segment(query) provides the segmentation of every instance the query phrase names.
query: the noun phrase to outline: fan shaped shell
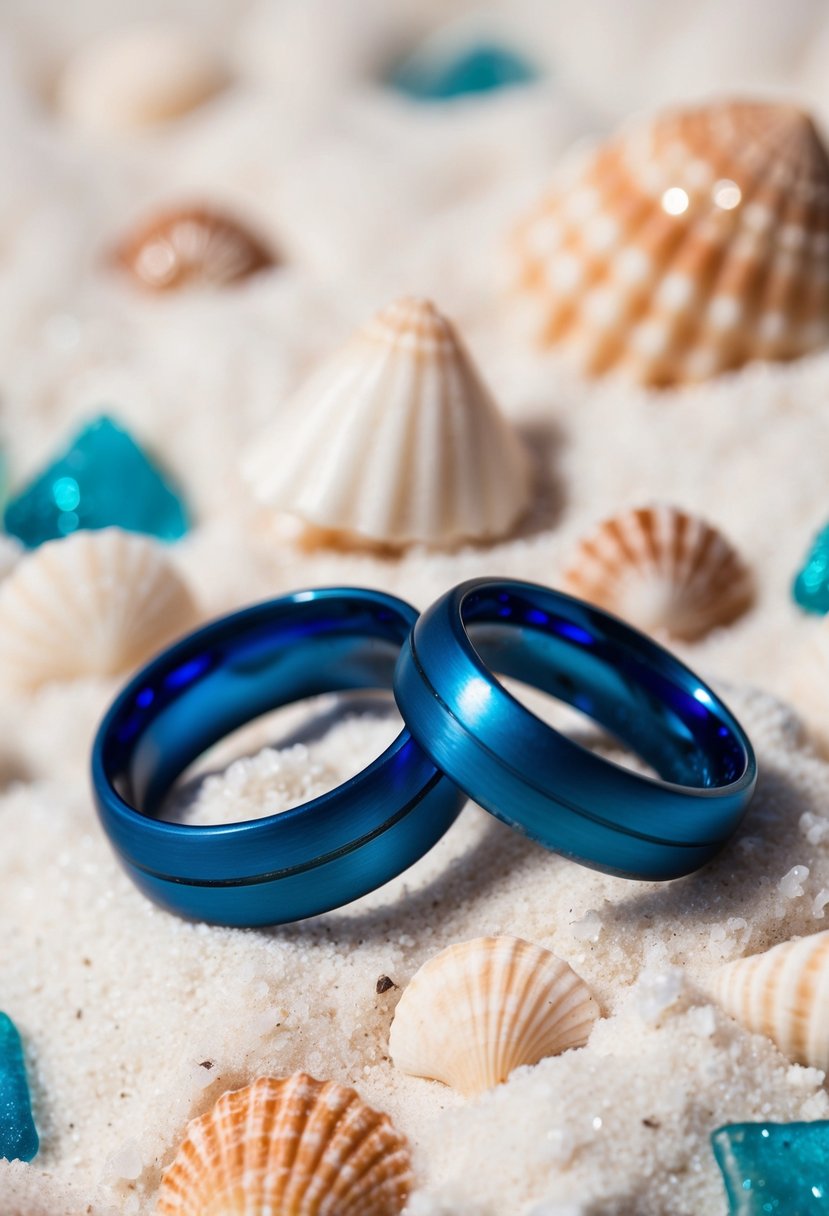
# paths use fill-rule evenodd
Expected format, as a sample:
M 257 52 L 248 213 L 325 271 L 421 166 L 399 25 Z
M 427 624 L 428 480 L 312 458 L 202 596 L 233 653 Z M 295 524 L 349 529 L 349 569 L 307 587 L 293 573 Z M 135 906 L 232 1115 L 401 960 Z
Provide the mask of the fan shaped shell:
M 407 1143 L 387 1117 L 364 1104 L 354 1090 L 299 1074 L 286 1079 L 260 1078 L 247 1088 L 224 1094 L 209 1113 L 191 1122 L 175 1159 L 163 1177 L 157 1203 L 157 1216 L 343 1216 L 396 1216 L 403 1210 L 413 1182 Z
M 45 544 L 24 558 L 0 586 L 0 667 L 6 680 L 18 687 L 33 688 L 47 682 L 86 676 L 114 676 L 137 666 L 158 648 L 193 625 L 198 613 L 187 587 L 158 544 L 115 528 L 94 532 L 78 532 L 65 539 Z
M 132 25 L 94 40 L 81 48 L 68 62 L 58 82 L 56 102 L 63 116 L 89 130 L 111 133 L 137 130 L 177 118 L 204 102 L 222 88 L 227 80 L 227 73 L 215 55 L 200 41 L 197 31 L 162 22 Z
M 268 507 L 297 516 L 320 530 L 396 547 L 417 541 L 437 547 L 468 539 L 496 537 L 507 533 L 529 507 L 531 492 L 527 453 L 480 378 L 453 325 L 428 301 L 404 298 L 383 311 L 317 371 L 284 408 L 276 424 L 254 444 L 243 468 L 255 496 Z
M 829 930 L 781 944 L 763 953 L 726 964 L 715 973 L 709 985 L 711 993 L 723 1009 L 750 1031 L 771 1038 L 782 1053 L 794 1062 L 829 1071 Z
M 504 1081 L 514 1069 L 586 1043 L 600 1010 L 589 989 L 569 965 L 544 948 L 521 939 L 509 937 L 485 937 L 450 946 L 422 966 L 409 983 L 397 1007 L 390 1033 L 390 1052 L 395 1065 L 404 1072 L 441 1081 L 469 1097 Z
M 246 278 L 272 265 L 272 256 L 258 238 L 230 217 L 208 207 L 193 206 L 164 211 L 139 224 L 116 248 L 115 258 L 141 286 L 156 291 L 169 291 L 195 287 L 224 287 Z
M 661 505 L 628 510 L 605 521 L 579 543 L 563 573 L 564 588 L 572 594 L 600 606 L 648 632 L 663 632 L 681 639 L 694 640 L 718 626 L 732 622 L 749 607 L 753 596 L 752 577 L 734 548 L 719 531 L 701 519 L 671 506 Z
M 586 158 L 569 183 L 555 188 L 524 222 L 515 237 L 520 281 L 537 307 L 543 343 L 565 343 L 592 374 L 617 369 L 646 384 L 663 385 L 700 380 L 755 359 L 786 360 L 824 346 L 829 340 L 829 157 L 809 117 L 791 105 L 730 102 L 659 114 L 649 122 L 626 130 Z

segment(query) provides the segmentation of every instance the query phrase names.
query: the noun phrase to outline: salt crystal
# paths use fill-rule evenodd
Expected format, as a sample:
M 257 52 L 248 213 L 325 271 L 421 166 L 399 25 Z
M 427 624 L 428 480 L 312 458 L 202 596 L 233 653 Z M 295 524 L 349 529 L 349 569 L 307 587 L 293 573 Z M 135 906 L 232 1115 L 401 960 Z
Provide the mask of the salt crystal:
M 139 1146 L 135 1141 L 126 1141 L 117 1151 L 110 1155 L 105 1164 L 105 1176 L 111 1179 L 133 1181 L 139 1178 L 143 1171 L 144 1165 Z
M 700 1006 L 693 1010 L 693 1025 L 696 1032 L 700 1037 L 707 1038 L 711 1038 L 714 1034 L 716 1030 L 716 1015 L 712 1006 Z
M 574 1138 L 568 1130 L 563 1128 L 557 1128 L 548 1130 L 545 1136 L 545 1154 L 551 1164 L 559 1168 L 568 1164 L 572 1158 L 575 1151 L 575 1143 Z
M 595 943 L 599 940 L 603 927 L 602 919 L 596 910 L 589 910 L 581 919 L 571 923 L 571 931 L 576 939 Z
M 657 1021 L 665 1010 L 675 1003 L 683 989 L 684 979 L 681 971 L 673 969 L 659 972 L 641 972 L 637 986 L 637 1004 L 639 1013 L 644 1021 L 652 1023 Z
M 205 1089 L 211 1085 L 217 1078 L 219 1073 L 214 1061 L 204 1057 L 202 1060 L 193 1062 L 190 1070 L 190 1077 L 196 1087 L 200 1089 Z
M 821 845 L 829 836 L 829 819 L 825 819 L 807 811 L 799 819 L 799 829 L 811 845 Z
M 804 892 L 803 884 L 809 876 L 810 871 L 808 867 L 800 865 L 794 865 L 783 877 L 778 884 L 778 889 L 785 898 L 794 899 L 803 896 Z
M 812 903 L 812 916 L 819 919 L 823 919 L 825 914 L 824 910 L 829 902 L 829 889 L 823 887 L 815 897 Z

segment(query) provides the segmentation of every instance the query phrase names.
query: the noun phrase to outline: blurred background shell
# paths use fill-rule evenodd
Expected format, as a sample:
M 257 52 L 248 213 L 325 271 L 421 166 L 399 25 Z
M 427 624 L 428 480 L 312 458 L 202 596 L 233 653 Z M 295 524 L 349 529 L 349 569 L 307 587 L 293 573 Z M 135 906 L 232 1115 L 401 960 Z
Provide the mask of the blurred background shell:
M 534 300 L 542 345 L 566 344 L 589 374 L 619 371 L 646 385 L 663 386 L 705 379 L 755 359 L 788 360 L 826 346 L 829 336 L 829 157 L 809 116 L 794 106 L 780 103 L 716 102 L 694 109 L 669 111 L 631 126 L 587 156 L 568 184 L 556 186 L 524 221 L 515 237 L 519 285 Z
M 157 1202 L 157 1216 L 340 1216 L 398 1216 L 405 1206 L 413 1181 L 407 1142 L 394 1128 L 389 1117 L 365 1105 L 355 1091 L 330 1082 L 320 1082 L 302 1073 L 285 1079 L 259 1078 L 251 1086 L 222 1095 L 212 1110 L 191 1122 L 175 1159 L 163 1176 Z

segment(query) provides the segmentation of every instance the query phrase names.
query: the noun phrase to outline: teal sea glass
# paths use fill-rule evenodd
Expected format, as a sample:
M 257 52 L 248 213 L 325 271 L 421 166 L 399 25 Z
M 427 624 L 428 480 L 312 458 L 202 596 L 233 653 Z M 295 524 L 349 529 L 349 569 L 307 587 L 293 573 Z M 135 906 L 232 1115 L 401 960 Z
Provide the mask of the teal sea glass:
M 724 1126 L 713 1133 L 712 1142 L 714 1153 L 724 1178 L 731 1216 L 826 1216 L 829 1211 L 829 1121 L 783 1123 L 749 1123 Z
M 437 54 L 426 49 L 417 52 L 398 66 L 391 76 L 390 82 L 398 91 L 419 101 L 443 101 L 465 95 L 485 93 L 534 81 L 538 74 L 534 66 L 517 52 L 494 43 L 482 42 L 463 49 L 449 56 Z
M 20 1036 L 10 1018 L 0 1011 L 0 1159 L 31 1161 L 38 1152 L 39 1140 L 32 1116 L 31 1105 Z
M 815 538 L 803 566 L 797 575 L 793 585 L 793 597 L 802 608 L 809 612 L 824 615 L 829 611 L 829 524 Z
M 86 425 L 60 454 L 5 506 L 5 530 L 31 548 L 80 530 L 115 526 L 170 541 L 183 537 L 190 525 L 184 501 L 152 460 L 127 431 L 110 418 L 103 415 Z

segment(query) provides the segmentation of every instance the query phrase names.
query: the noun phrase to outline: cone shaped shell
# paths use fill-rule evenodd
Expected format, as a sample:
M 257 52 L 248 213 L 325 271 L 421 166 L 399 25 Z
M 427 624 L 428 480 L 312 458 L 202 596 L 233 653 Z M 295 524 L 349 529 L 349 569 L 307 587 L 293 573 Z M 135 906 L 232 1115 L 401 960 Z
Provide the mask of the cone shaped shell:
M 157 1216 L 329 1216 L 395 1216 L 403 1210 L 413 1181 L 407 1144 L 386 1115 L 367 1107 L 353 1090 L 298 1074 L 284 1080 L 261 1078 L 247 1088 L 223 1095 L 211 1112 L 191 1122 L 175 1160 L 163 1176 L 157 1203 Z
M 798 1063 L 829 1071 L 829 930 L 794 941 L 783 943 L 766 952 L 727 964 L 716 972 L 710 984 L 710 991 L 722 1008 L 750 1031 L 770 1037 L 787 1058 Z
M 479 938 L 450 947 L 426 963 L 412 978 L 397 1007 L 390 1035 L 390 1052 L 396 1067 L 409 1074 L 439 1080 L 469 1097 L 505 1081 L 513 1069 L 586 1043 L 600 1009 L 587 986 L 569 966 L 546 949 L 512 937 Z
M 428 301 L 403 299 L 384 310 L 314 374 L 284 408 L 277 423 L 256 442 L 243 468 L 256 497 L 266 506 L 295 515 L 318 528 L 394 547 L 417 541 L 437 547 L 466 539 L 497 537 L 510 531 L 531 502 L 527 453 L 486 389 L 453 327 Z
M 790 105 L 730 102 L 658 115 L 650 122 L 625 131 L 588 157 L 569 183 L 550 192 L 516 233 L 518 277 L 535 304 L 543 343 L 564 343 L 574 351 L 586 370 L 598 374 L 615 368 L 646 384 L 663 385 L 700 380 L 755 359 L 785 360 L 825 346 L 829 340 L 829 157 L 809 117 Z
M 86 676 L 109 676 L 128 671 L 196 622 L 197 611 L 189 591 L 160 546 L 149 539 L 114 529 L 77 533 L 65 539 L 45 544 L 24 558 L 0 586 L 0 670 L 4 679 L 19 688 L 33 688 L 47 682 Z
M 115 260 L 143 287 L 158 291 L 169 291 L 192 287 L 225 287 L 272 265 L 271 255 L 255 236 L 230 217 L 204 207 L 189 207 L 162 212 L 139 224 L 125 236 L 114 252 Z
M 578 544 L 564 572 L 563 585 L 568 592 L 608 610 L 644 630 L 693 641 L 718 626 L 730 623 L 749 607 L 754 593 L 751 576 L 731 544 L 714 528 L 697 517 L 667 505 L 631 509 L 605 521 Z

